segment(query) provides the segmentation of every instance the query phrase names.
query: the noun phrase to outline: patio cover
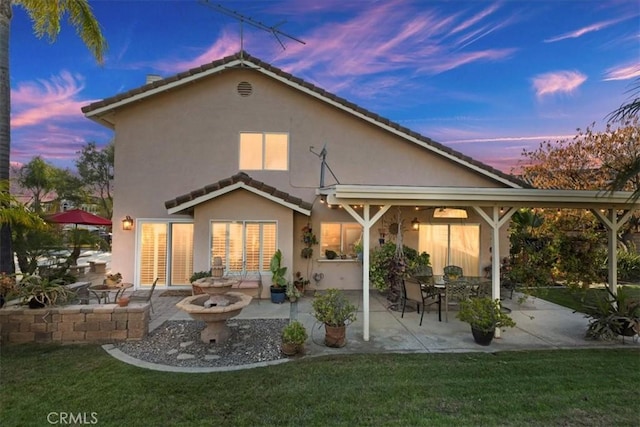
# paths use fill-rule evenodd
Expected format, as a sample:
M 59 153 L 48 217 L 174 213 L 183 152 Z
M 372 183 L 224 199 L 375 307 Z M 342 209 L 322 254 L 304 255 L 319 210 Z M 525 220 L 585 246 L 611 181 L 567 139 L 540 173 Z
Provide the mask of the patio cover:
M 617 256 L 616 247 L 618 230 L 640 206 L 640 200 L 633 201 L 630 192 L 583 191 L 575 190 L 551 190 L 511 188 L 437 187 L 407 186 L 381 186 L 338 184 L 318 189 L 316 193 L 325 197 L 328 203 L 342 206 L 364 229 L 363 238 L 363 339 L 369 341 L 369 272 L 370 228 L 393 206 L 469 207 L 474 209 L 492 229 L 492 246 L 495 253 L 500 253 L 499 242 L 499 230 L 518 209 L 525 207 L 583 209 L 589 209 L 607 227 L 608 241 L 608 277 L 609 287 L 613 292 L 617 292 Z M 499 298 L 500 290 L 500 257 L 492 257 L 492 298 Z M 363 205 L 362 216 L 353 209 L 352 205 Z M 371 206 L 380 206 L 379 210 L 372 215 Z

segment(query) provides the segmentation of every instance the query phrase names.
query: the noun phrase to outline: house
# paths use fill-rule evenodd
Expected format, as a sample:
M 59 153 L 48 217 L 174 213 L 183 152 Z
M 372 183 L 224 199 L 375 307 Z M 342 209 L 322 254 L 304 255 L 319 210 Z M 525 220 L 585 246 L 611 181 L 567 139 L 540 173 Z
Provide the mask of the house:
M 524 182 L 490 167 L 281 70 L 243 51 L 216 61 L 91 104 L 83 108 L 85 116 L 115 131 L 115 177 L 114 220 L 132 218 L 135 222 L 132 231 L 114 227 L 112 267 L 141 287 L 150 286 L 158 276 L 158 286 L 170 288 L 187 285 L 191 272 L 211 269 L 214 257 L 221 257 L 228 273 L 260 272 L 267 277 L 270 257 L 278 247 L 283 253 L 283 264 L 292 273 L 299 271 L 319 288 L 363 289 L 365 300 L 365 339 L 368 339 L 368 250 L 361 264 L 354 256 L 354 246 L 360 242 L 370 249 L 402 219 L 404 244 L 430 253 L 436 275 L 447 262 L 463 265 L 466 275 L 482 275 L 485 267 L 491 265 L 494 278 L 493 293 L 499 292 L 499 259 L 508 255 L 506 223 L 517 206 L 598 207 L 596 192 L 573 192 L 529 189 Z M 319 241 L 311 258 L 302 258 L 304 227 L 311 226 Z M 608 210 L 625 202 L 624 195 L 610 195 L 606 201 Z M 343 256 L 327 260 L 325 250 L 332 250 Z M 619 218 L 603 218 L 615 228 Z M 322 273 L 323 279 L 314 283 L 314 273 Z

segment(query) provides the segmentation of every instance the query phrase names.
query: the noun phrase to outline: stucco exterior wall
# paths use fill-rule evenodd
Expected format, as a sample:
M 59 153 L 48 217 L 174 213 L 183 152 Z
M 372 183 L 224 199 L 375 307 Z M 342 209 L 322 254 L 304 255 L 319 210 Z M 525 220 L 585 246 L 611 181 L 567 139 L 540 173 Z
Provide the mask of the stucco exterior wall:
M 115 165 L 115 189 L 112 270 L 119 271 L 126 277 L 134 277 L 136 232 L 122 231 L 119 223 L 127 214 L 137 219 L 168 218 L 192 218 L 188 215 L 168 215 L 164 201 L 236 174 L 239 167 L 239 133 L 244 131 L 261 132 L 285 132 L 289 134 L 289 171 L 245 171 L 253 178 L 310 202 L 316 201 L 315 191 L 320 180 L 320 160 L 310 149 L 318 152 L 326 145 L 328 152 L 327 161 L 341 184 L 357 184 L 494 187 L 499 185 L 490 179 L 416 145 L 254 71 L 246 69 L 232 69 L 218 75 L 156 95 L 149 99 L 123 107 L 116 112 Z M 268 213 L 272 203 L 265 200 L 225 204 L 225 196 L 207 206 L 196 209 L 195 242 L 196 248 L 195 271 L 205 267 L 203 247 L 208 233 L 209 217 L 225 214 L 228 218 L 241 219 L 257 212 Z M 293 213 L 289 212 L 286 227 L 282 224 L 278 228 L 280 234 L 287 228 L 288 235 L 279 235 L 279 243 L 295 272 L 307 266 L 300 265 L 296 237 L 300 231 L 299 223 L 293 226 Z M 315 203 L 312 220 L 319 232 L 319 223 L 337 215 L 322 208 Z M 237 84 L 243 81 L 251 83 L 253 90 L 251 96 L 243 97 L 237 93 Z M 337 272 L 344 282 L 361 282 L 361 278 Z M 335 182 L 327 170 L 325 185 Z

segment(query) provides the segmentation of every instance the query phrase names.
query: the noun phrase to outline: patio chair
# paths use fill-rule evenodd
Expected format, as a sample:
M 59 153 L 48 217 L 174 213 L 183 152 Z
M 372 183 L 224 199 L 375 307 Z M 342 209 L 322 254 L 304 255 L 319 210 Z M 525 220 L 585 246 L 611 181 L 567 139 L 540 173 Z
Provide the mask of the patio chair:
M 413 278 L 409 278 L 402 281 L 403 288 L 402 297 L 402 312 L 401 317 L 403 318 L 407 302 L 410 301 L 415 302 L 417 307 L 417 313 L 420 313 L 420 308 L 422 305 L 422 311 L 419 325 L 421 326 L 422 324 L 424 313 L 427 307 L 437 303 L 438 305 L 439 317 L 441 312 L 441 301 L 439 293 L 434 294 L 430 294 L 424 291 L 423 290 L 420 282 Z
M 152 284 L 151 288 L 142 290 L 135 291 L 131 294 L 130 298 L 130 302 L 148 302 L 151 306 L 151 311 L 154 312 L 152 301 L 152 296 L 157 283 L 160 278 L 156 278 Z
M 477 286 L 474 291 L 475 291 L 475 296 L 480 298 L 485 297 L 491 297 L 492 289 L 492 283 L 490 282 L 482 282 L 477 285 Z
M 472 289 L 469 283 L 463 280 L 458 280 L 454 281 L 446 282 L 445 289 L 445 318 L 448 323 L 448 316 L 449 306 L 452 302 L 458 304 L 459 302 L 469 298 L 471 294 Z

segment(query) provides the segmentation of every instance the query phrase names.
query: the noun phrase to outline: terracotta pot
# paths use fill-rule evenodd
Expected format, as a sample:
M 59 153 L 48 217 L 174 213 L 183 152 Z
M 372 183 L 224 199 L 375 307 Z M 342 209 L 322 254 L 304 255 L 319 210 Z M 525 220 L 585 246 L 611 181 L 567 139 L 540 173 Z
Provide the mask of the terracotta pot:
M 482 331 L 477 329 L 471 328 L 475 342 L 480 345 L 487 346 L 491 344 L 493 337 L 494 339 L 495 330 L 488 332 Z
M 282 352 L 284 355 L 291 356 L 296 355 L 298 352 L 298 345 L 294 343 L 283 342 L 282 345 Z
M 119 297 L 117 301 L 117 304 L 121 307 L 125 307 L 129 305 L 130 299 L 129 297 Z
M 342 347 L 346 345 L 346 326 L 338 326 L 336 327 L 325 324 L 325 345 L 329 347 L 338 348 Z

